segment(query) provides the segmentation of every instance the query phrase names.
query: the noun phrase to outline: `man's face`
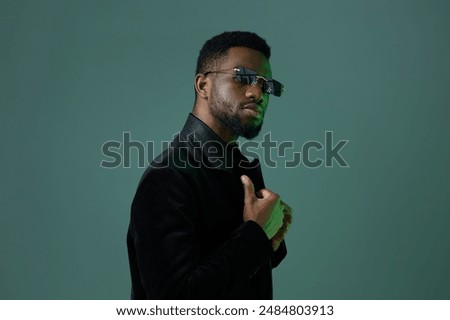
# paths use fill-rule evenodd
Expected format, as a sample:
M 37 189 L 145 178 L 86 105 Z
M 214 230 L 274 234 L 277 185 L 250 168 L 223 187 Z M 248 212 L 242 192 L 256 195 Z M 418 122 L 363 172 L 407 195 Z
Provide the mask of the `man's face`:
M 233 47 L 228 50 L 227 56 L 222 59 L 216 70 L 230 70 L 230 73 L 217 73 L 213 74 L 213 84 L 211 89 L 210 102 L 210 108 L 212 116 L 218 120 L 236 136 L 242 136 L 248 139 L 252 139 L 258 135 L 261 129 L 264 117 L 269 101 L 269 93 L 263 93 L 260 85 L 256 85 L 242 84 L 235 79 L 232 69 L 238 66 L 254 70 L 260 75 L 266 78 L 271 78 L 271 69 L 268 61 L 263 54 L 255 50 L 244 47 Z

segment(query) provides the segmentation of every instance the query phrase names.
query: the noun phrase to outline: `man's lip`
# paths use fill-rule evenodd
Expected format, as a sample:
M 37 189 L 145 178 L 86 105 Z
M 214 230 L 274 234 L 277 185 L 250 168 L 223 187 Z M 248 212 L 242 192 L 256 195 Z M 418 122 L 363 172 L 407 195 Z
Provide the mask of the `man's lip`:
M 250 109 L 256 112 L 262 113 L 262 109 L 257 106 L 259 105 L 255 104 L 251 103 L 252 104 L 246 104 L 244 107 L 244 109 Z

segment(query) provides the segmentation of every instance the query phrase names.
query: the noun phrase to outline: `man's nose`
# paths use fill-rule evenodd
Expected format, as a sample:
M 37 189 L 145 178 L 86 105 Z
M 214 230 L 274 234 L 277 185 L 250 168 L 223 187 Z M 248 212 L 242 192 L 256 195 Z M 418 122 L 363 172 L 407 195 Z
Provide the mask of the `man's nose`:
M 252 98 L 256 101 L 263 101 L 264 97 L 264 95 L 262 91 L 262 87 L 259 83 L 255 83 L 257 84 L 254 84 L 247 86 L 246 97 L 248 98 Z

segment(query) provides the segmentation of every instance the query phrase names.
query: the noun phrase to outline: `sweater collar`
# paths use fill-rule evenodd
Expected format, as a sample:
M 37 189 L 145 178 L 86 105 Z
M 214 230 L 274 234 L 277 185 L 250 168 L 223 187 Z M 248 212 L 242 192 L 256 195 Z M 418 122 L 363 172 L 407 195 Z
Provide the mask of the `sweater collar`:
M 238 166 L 246 167 L 252 163 L 240 152 L 238 145 L 236 142 L 227 143 L 222 139 L 209 127 L 202 121 L 191 113 L 190 113 L 182 130 L 178 138 L 182 141 L 187 141 L 194 150 L 194 156 L 196 161 L 201 160 L 203 165 L 209 168 L 224 170 L 228 172 L 232 172 L 234 167 Z

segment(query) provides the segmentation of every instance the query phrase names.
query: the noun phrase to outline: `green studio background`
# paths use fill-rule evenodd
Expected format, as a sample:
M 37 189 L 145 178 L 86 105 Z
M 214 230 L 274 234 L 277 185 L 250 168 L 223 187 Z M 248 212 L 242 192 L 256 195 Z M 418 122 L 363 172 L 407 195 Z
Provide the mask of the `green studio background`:
M 286 93 L 280 100 L 272 97 L 262 134 L 270 132 L 275 141 L 293 141 L 294 147 L 285 154 L 289 158 L 308 141 L 324 142 L 326 131 L 333 131 L 334 145 L 340 140 L 349 140 L 340 153 L 351 167 L 343 168 L 334 161 L 332 166 L 284 168 L 283 157 L 273 156 L 278 168 L 263 167 L 267 186 L 281 195 L 295 209 L 294 222 L 287 237 L 289 256 L 274 272 L 275 299 L 450 299 L 449 215 L 450 201 L 449 139 L 450 99 L 450 1 L 337 1 L 333 0 L 309 1 L 24 1 L 0 0 L 0 76 L 1 134 L 0 299 L 129 299 L 130 283 L 125 240 L 130 204 L 143 169 L 138 166 L 137 148 L 131 150 L 130 168 L 105 169 L 100 167 L 102 160 L 112 161 L 101 153 L 102 144 L 110 140 L 122 141 L 125 132 L 133 141 L 155 141 L 155 154 L 181 128 L 193 103 L 193 78 L 197 54 L 205 40 L 225 30 L 252 30 L 265 37 L 273 49 L 272 67 L 274 76 L 286 85 Z M 311 153 L 311 160 L 325 156 L 322 150 Z

